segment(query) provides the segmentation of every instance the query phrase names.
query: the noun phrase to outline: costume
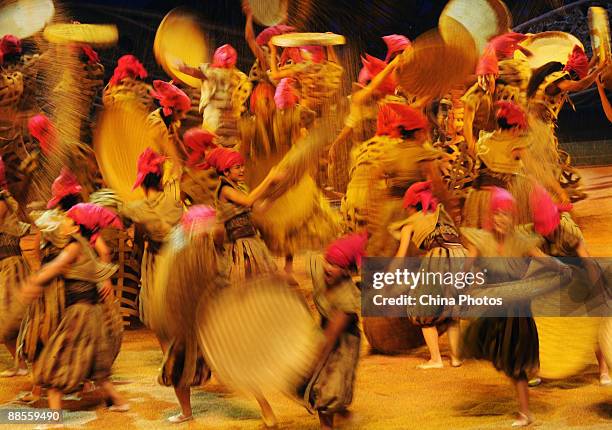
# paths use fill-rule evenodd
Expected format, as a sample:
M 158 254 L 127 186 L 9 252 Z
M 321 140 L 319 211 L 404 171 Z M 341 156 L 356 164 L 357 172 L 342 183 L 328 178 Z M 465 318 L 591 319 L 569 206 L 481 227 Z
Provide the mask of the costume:
M 126 101 L 134 101 L 148 111 L 154 107 L 151 85 L 142 80 L 147 77 L 147 72 L 137 58 L 132 55 L 125 55 L 119 58 L 119 59 L 113 75 L 104 89 L 102 100 L 106 109 L 116 103 L 120 103 Z

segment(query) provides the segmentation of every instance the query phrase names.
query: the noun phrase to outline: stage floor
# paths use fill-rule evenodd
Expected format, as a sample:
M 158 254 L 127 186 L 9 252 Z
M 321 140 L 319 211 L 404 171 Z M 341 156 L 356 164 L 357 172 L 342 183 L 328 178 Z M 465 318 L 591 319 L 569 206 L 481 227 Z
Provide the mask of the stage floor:
M 341 429 L 487 429 L 510 428 L 517 406 L 511 383 L 488 364 L 471 361 L 456 369 L 449 366 L 446 340 L 443 336 L 442 348 L 447 367 L 440 370 L 418 370 L 414 367 L 428 357 L 425 349 L 421 348 L 411 355 L 391 357 L 369 354 L 365 341 L 358 371 L 352 417 L 342 420 Z M 68 400 L 65 407 L 76 410 L 65 415 L 68 428 L 107 429 L 263 429 L 255 400 L 230 394 L 214 379 L 202 388 L 193 390 L 192 398 L 195 420 L 178 426 L 165 423 L 166 418 L 179 412 L 173 390 L 157 384 L 156 377 L 162 358 L 159 348 L 152 334 L 145 329 L 126 331 L 123 348 L 115 364 L 113 378 L 119 389 L 130 401 L 132 410 L 124 414 L 108 412 L 95 393 L 80 400 Z M 609 429 L 612 425 L 612 387 L 599 387 L 594 355 L 593 365 L 582 374 L 568 380 L 546 383 L 530 391 L 537 429 Z M 612 256 L 612 167 L 581 168 L 589 198 L 576 204 L 574 212 L 594 256 Z M 279 419 L 280 429 L 318 429 L 318 420 L 299 405 L 279 394 L 270 393 L 268 397 Z M 14 398 L 29 388 L 29 378 L 0 379 L 0 407 L 9 409 Z M 6 349 L 0 347 L 0 370 L 11 364 Z M 299 278 L 305 291 L 310 287 L 298 263 Z M 0 428 L 32 428 L 32 425 L 0 426 Z M 46 402 L 42 401 L 35 406 L 46 407 Z

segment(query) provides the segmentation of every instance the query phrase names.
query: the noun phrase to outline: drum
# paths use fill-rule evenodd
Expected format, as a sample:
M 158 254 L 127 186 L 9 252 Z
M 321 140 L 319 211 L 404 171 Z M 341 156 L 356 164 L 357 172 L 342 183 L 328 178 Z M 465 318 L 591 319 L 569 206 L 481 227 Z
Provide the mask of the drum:
M 44 38 L 49 42 L 59 44 L 84 43 L 96 48 L 106 48 L 115 45 L 118 40 L 118 31 L 116 25 L 80 24 L 71 24 L 64 23 L 60 24 L 53 24 L 46 27 L 43 33 Z
M 345 37 L 341 35 L 332 33 L 287 33 L 289 34 L 278 35 L 271 38 L 271 43 L 277 46 L 284 47 L 295 47 L 310 46 L 314 45 L 319 46 L 329 46 L 342 45 L 346 43 Z
M 265 26 L 272 26 L 283 23 L 286 21 L 288 10 L 289 0 L 248 0 L 253 13 L 253 17 L 258 24 Z
M 0 37 L 10 34 L 22 39 L 32 36 L 43 28 L 47 23 L 51 21 L 55 13 L 53 1 L 49 0 L 16 0 L 12 1 L 3 2 L 3 6 L 0 10 Z
M 549 62 L 556 61 L 565 64 L 575 45 L 584 48 L 580 40 L 571 34 L 559 31 L 547 31 L 531 35 L 519 44 L 530 51 L 533 55 L 527 58 L 531 68 L 536 69 Z

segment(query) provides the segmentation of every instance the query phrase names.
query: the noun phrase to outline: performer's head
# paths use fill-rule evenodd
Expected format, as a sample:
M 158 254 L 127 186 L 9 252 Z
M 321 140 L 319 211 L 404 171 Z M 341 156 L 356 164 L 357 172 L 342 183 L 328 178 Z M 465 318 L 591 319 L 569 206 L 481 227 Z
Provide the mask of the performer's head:
M 220 148 L 222 147 L 213 149 L 207 156 L 206 161 L 211 167 L 215 168 L 218 174 L 224 176 L 230 180 L 236 182 L 243 182 L 245 179 L 245 166 L 244 168 L 245 161 L 242 155 L 237 151 L 226 148 Z
M 235 67 L 237 60 L 237 52 L 232 46 L 228 44 L 224 44 L 215 50 L 212 61 L 212 66 L 218 68 L 227 68 L 227 69 Z
M 82 236 L 89 241 L 93 245 L 99 236 L 102 230 L 109 227 L 120 229 L 124 228 L 122 222 L 116 214 L 110 210 L 102 206 L 91 203 L 79 203 L 68 210 L 66 214 L 68 219 L 72 220 L 79 229 Z
M 366 55 L 361 57 L 362 67 L 358 76 L 358 83 L 363 86 L 367 86 L 378 74 L 384 70 L 387 65 L 387 63 L 379 59 L 368 54 L 364 54 Z M 393 94 L 397 86 L 397 82 L 392 72 L 378 87 L 374 92 L 376 96 L 380 97 L 389 94 Z
M 402 35 L 394 34 L 389 35 L 381 37 L 385 43 L 387 47 L 387 53 L 385 59 L 387 63 L 391 61 L 398 55 L 411 46 L 410 40 L 406 37 Z
M 516 203 L 514 198 L 507 190 L 497 187 L 492 187 L 491 192 L 488 218 L 485 223 L 484 227 L 489 230 L 500 236 L 505 236 L 511 231 L 515 223 L 516 207 Z
M 431 181 L 424 181 L 412 184 L 407 190 L 404 195 L 403 202 L 403 207 L 411 214 L 420 211 L 422 211 L 426 213 L 430 211 L 435 211 L 439 201 L 433 196 Z
M 377 120 L 377 135 L 387 135 L 394 138 L 400 138 L 406 140 L 412 140 L 419 144 L 422 144 L 429 139 L 429 122 L 426 116 L 419 111 L 405 104 L 395 103 L 386 103 L 380 107 Z
M 361 264 L 361 260 L 365 253 L 367 241 L 367 232 L 355 233 L 346 235 L 332 242 L 327 248 L 324 256 L 325 262 L 324 270 L 325 274 L 325 282 L 329 285 L 334 285 L 344 278 L 350 276 L 350 272 L 358 269 Z
M 76 44 L 75 48 L 81 62 L 86 64 L 93 65 L 99 63 L 100 59 L 98 54 L 90 45 L 82 43 L 83 44 Z
M 499 101 L 495 103 L 496 108 L 496 118 L 499 129 L 504 130 L 510 130 L 518 132 L 523 132 L 528 128 L 527 115 L 521 106 L 511 101 Z
M 148 148 L 139 155 L 137 166 L 137 177 L 133 186 L 133 190 L 141 186 L 146 193 L 152 190 L 158 191 L 162 190 L 163 164 L 167 158 L 156 152 L 150 148 Z
M 294 64 L 301 63 L 305 61 L 310 61 L 316 63 L 322 63 L 325 59 L 325 54 L 323 48 L 320 46 L 303 46 L 299 47 L 288 47 L 284 49 L 279 61 L 282 67 L 290 61 Z
M 484 50 L 492 50 L 496 56 L 498 60 L 513 59 L 514 51 L 519 50 L 527 56 L 531 56 L 532 54 L 529 50 L 518 44 L 525 40 L 528 36 L 520 33 L 512 32 L 507 32 L 491 39 Z
M 170 83 L 156 79 L 153 83 L 154 90 L 152 92 L 153 97 L 157 100 L 162 108 L 162 112 L 163 116 L 172 120 L 179 120 L 183 119 L 191 108 L 191 99 L 182 90 Z
M 195 168 L 206 169 L 210 167 L 206 161 L 206 155 L 218 146 L 214 142 L 216 135 L 208 131 L 202 129 L 197 126 L 186 131 L 183 136 L 183 141 L 189 152 L 189 157 L 187 161 L 187 165 Z
M 139 79 L 143 79 L 147 77 L 147 71 L 135 56 L 131 55 L 125 55 L 119 58 L 117 65 L 108 85 L 113 86 L 119 84 L 124 78 Z
M 22 51 L 22 48 L 20 39 L 13 35 L 7 35 L 9 34 L 3 36 L 0 40 L 0 65 L 6 62 L 13 62 L 19 59 Z
M 537 183 L 530 194 L 530 207 L 535 231 L 539 234 L 546 237 L 554 233 L 557 229 L 560 223 L 562 213 L 572 210 L 572 204 L 559 204 L 553 201 L 546 189 Z
M 279 83 L 276 88 L 274 98 L 276 108 L 282 110 L 291 108 L 295 106 L 299 101 L 299 97 L 294 87 L 293 88 L 294 80 L 291 78 L 283 78 Z
M 583 49 L 579 46 L 575 45 L 572 51 L 568 57 L 568 59 L 563 70 L 569 72 L 570 76 L 573 80 L 580 80 L 586 77 L 588 73 L 589 67 L 589 62 L 588 58 Z
M 81 193 L 82 192 L 82 188 L 74 174 L 68 168 L 63 168 L 59 176 L 54 181 L 51 188 L 52 198 L 48 201 L 47 208 L 53 208 L 58 206 L 65 212 L 77 204 L 83 201 Z
M 47 116 L 43 114 L 37 114 L 30 118 L 28 122 L 28 128 L 30 135 L 36 139 L 39 143 L 41 150 L 45 156 L 49 156 L 54 149 L 56 142 L 56 131 L 53 124 Z

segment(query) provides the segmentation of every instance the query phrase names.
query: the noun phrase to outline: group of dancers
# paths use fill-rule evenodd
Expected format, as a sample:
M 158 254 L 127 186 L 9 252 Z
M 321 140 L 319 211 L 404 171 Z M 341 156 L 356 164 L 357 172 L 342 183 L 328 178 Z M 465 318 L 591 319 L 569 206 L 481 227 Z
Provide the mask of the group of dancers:
M 100 387 L 113 412 L 129 411 L 129 402 L 110 382 L 111 368 L 121 348 L 123 325 L 111 278 L 117 273 L 117 251 L 103 236 L 108 230 L 128 230 L 135 243 L 143 242 L 138 303 L 139 320 L 155 333 L 164 357 L 158 381 L 173 388 L 182 411 L 168 419 L 175 424 L 193 419 L 190 392 L 210 379 L 211 369 L 197 337 L 198 316 L 221 289 L 235 287 L 271 275 L 290 286 L 300 285 L 293 273 L 293 257 L 310 250 L 306 264 L 312 283 L 312 296 L 325 337 L 311 371 L 291 395 L 319 417 L 322 430 L 334 428 L 334 415 L 346 413 L 352 400 L 361 342 L 361 294 L 355 282 L 363 256 L 392 257 L 418 256 L 428 270 L 452 271 L 468 257 L 498 257 L 487 270 L 508 281 L 521 278 L 510 258 L 527 256 L 590 257 L 582 233 L 570 214 L 571 202 L 587 197 L 578 188 L 580 177 L 556 142 L 556 119 L 569 94 L 597 83 L 607 115 L 610 109 L 599 77 L 609 64 L 602 58 L 589 59 L 578 44 L 566 60 L 531 69 L 527 57 L 532 54 L 519 43 L 529 36 L 508 31 L 491 39 L 466 84 L 441 97 L 416 97 L 398 83 L 397 66 L 411 48 L 411 40 L 398 34 L 382 38 L 389 49 L 384 60 L 366 54 L 351 96 L 341 97 L 344 70 L 332 46 L 278 47 L 272 37 L 297 33 L 297 29 L 280 23 L 255 35 L 252 10 L 245 1 L 245 38 L 256 60 L 248 76 L 237 68 L 237 51 L 228 44 L 217 47 L 209 64 L 186 64 L 177 59 L 174 68 L 201 81 L 201 95 L 188 95 L 178 84 L 159 80 L 147 84 L 147 71 L 134 55 L 122 56 L 102 93 L 104 108 L 135 106 L 147 110 L 148 145 L 131 168 L 137 173 L 132 187 L 141 198 L 124 201 L 113 190 L 95 190 L 101 185 L 83 182 L 90 165 L 74 154 L 62 153 L 61 123 L 43 110 L 28 117 L 25 135 L 39 150 L 35 169 L 22 162 L 15 174 L 0 160 L 0 335 L 15 360 L 15 367 L 2 373 L 3 377 L 32 375 L 33 389 L 23 400 L 37 400 L 46 392 L 51 409 L 61 409 L 63 394 Z M 458 319 L 442 308 L 428 316 L 415 312 L 410 322 L 421 329 L 431 357 L 419 370 L 444 368 L 438 341 L 440 325 L 447 326 L 453 368 L 468 358 L 486 359 L 512 380 L 518 392 L 519 416 L 512 426 L 528 426 L 534 419 L 529 410 L 528 381 L 539 376 L 538 332 L 533 318 L 518 315 L 530 305 L 527 297 L 503 317 L 475 319 L 462 335 Z M 19 188 L 19 204 L 9 190 L 33 185 L 60 158 L 65 164 L 45 194 L 51 196 L 44 209 L 25 198 L 36 194 Z M 0 73 L 18 73 L 25 56 L 20 39 L 5 34 L 0 41 Z M 78 45 L 77 59 L 87 66 L 73 73 L 92 73 L 100 59 L 91 47 Z M 262 391 L 252 390 L 266 426 L 275 427 L 278 422 Z M 605 355 L 597 351 L 601 385 L 611 384 Z M 202 123 L 185 131 L 183 126 L 194 112 L 202 112 Z M 471 182 L 456 186 L 457 173 L 474 178 Z M 601 283 L 597 269 L 590 268 L 592 284 Z M 323 150 L 309 161 L 309 145 Z M 16 112 L 23 106 L 17 97 L 12 104 Z M 6 181 L 25 177 L 17 185 Z M 275 257 L 285 259 L 280 270 Z

